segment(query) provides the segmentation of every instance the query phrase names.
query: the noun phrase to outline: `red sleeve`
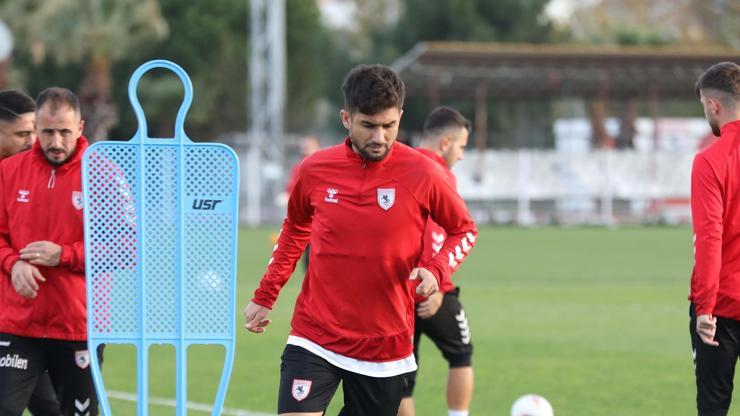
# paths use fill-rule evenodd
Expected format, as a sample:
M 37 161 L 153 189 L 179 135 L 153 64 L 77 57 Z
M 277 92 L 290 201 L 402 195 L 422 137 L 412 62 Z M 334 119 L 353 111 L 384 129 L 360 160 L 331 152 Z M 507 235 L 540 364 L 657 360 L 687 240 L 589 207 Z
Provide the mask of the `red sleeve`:
M 298 173 L 299 168 L 302 161 L 300 161 L 295 164 L 291 170 L 289 178 L 286 184 L 285 191 L 287 194 L 291 194 L 295 187 L 297 181 Z
M 697 315 L 713 313 L 718 290 L 721 261 L 723 226 L 723 213 L 722 184 L 705 155 L 700 154 L 695 158 L 692 170 L 691 187 L 691 204 L 694 233 L 694 251 L 695 263 L 692 277 L 691 298 L 695 304 Z
M 254 294 L 252 302 L 271 309 L 281 290 L 293 272 L 297 262 L 310 238 L 313 210 L 310 204 L 309 194 L 310 190 L 299 173 L 299 177 L 288 201 L 287 217 L 284 221 L 277 243 L 274 248 L 272 256 L 269 261 L 267 270 Z
M 60 265 L 66 267 L 74 272 L 85 272 L 85 262 L 84 241 L 79 241 L 71 244 L 62 244 L 62 251 L 60 259 Z
M 420 266 L 432 271 L 440 282 L 449 278 L 467 256 L 475 243 L 477 236 L 477 229 L 467 210 L 464 202 L 451 184 L 439 175 L 435 175 L 433 181 L 429 196 L 429 207 L 432 220 L 445 230 L 447 237 L 438 254 Z
M 4 177 L 2 174 L 2 169 L 0 169 L 0 266 L 2 267 L 2 271 L 9 276 L 13 265 L 20 258 L 18 252 L 11 247 L 10 240 L 9 229 L 6 205 L 4 198 L 4 191 L 6 188 Z

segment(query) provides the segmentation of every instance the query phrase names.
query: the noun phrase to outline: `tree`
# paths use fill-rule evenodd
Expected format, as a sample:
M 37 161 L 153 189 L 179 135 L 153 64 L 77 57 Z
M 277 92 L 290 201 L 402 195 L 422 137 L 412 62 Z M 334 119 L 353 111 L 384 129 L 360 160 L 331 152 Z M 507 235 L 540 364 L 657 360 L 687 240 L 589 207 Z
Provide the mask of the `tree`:
M 640 0 L 604 0 L 576 8 L 569 22 L 576 40 L 625 45 L 658 45 L 673 43 L 700 45 L 721 44 L 733 47 L 740 47 L 740 37 L 737 32 L 740 21 L 740 5 L 737 1 L 721 0 L 712 1 L 700 0 L 686 0 L 678 2 L 671 0 L 658 0 L 647 2 Z
M 167 38 L 145 45 L 117 68 L 118 78 L 128 80 L 135 68 L 145 61 L 153 59 L 166 59 L 175 62 L 186 70 L 193 84 L 194 100 L 186 119 L 186 130 L 192 138 L 200 140 L 213 140 L 221 134 L 246 130 L 248 69 L 247 55 L 248 35 L 248 2 L 243 0 L 195 1 L 171 0 L 159 0 L 162 14 L 171 30 Z M 182 99 L 182 86 L 179 80 L 171 74 L 163 72 L 154 72 L 141 80 L 139 91 L 140 99 L 146 111 L 151 135 L 155 137 L 172 137 L 175 115 Z M 121 117 L 127 121 L 116 129 L 118 137 L 130 137 L 133 133 L 132 124 L 134 119 L 130 106 L 122 105 Z M 122 83 L 116 88 L 116 99 L 123 104 L 127 103 L 126 85 Z
M 552 24 L 547 20 L 542 18 L 544 8 L 549 0 L 502 0 L 493 2 L 488 0 L 438 0 L 432 8 L 427 0 L 403 0 L 404 11 L 396 29 L 398 44 L 402 51 L 407 50 L 420 40 L 461 41 L 532 42 L 539 43 L 547 41 L 552 32 Z
M 108 133 L 117 121 L 117 110 L 111 98 L 112 87 L 111 66 L 153 39 L 160 39 L 168 34 L 168 26 L 162 17 L 157 0 L 96 0 L 81 2 L 70 0 L 14 0 L 4 2 L 0 10 L 17 38 L 18 49 L 28 51 L 32 64 L 40 65 L 50 58 L 58 67 L 73 63 L 83 63 L 85 72 L 79 95 L 83 109 L 83 117 L 86 121 L 85 134 L 94 141 L 108 137 Z
M 286 0 L 287 95 L 286 100 L 285 126 L 287 131 L 299 132 L 317 127 L 316 109 L 319 98 L 325 94 L 327 86 L 326 57 L 335 46 L 328 32 L 321 24 L 321 17 L 315 1 L 299 0 Z

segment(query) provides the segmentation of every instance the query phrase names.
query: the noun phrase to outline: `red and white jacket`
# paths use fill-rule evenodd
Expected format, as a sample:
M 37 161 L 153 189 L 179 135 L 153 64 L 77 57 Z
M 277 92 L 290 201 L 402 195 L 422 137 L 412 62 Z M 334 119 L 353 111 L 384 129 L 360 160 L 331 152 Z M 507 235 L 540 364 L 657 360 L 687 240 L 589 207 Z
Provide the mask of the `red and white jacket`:
M 408 276 L 414 267 L 423 267 L 431 271 L 439 281 L 445 281 L 476 242 L 477 231 L 464 203 L 440 166 L 407 145 L 395 143 L 381 162 L 367 162 L 353 151 L 348 138 L 345 143 L 322 150 L 306 158 L 300 166 L 297 183 L 289 199 L 287 216 L 267 270 L 253 298 L 254 303 L 271 309 L 283 285 L 290 276 L 307 242 L 311 243 L 310 264 L 293 314 L 291 335 L 308 340 L 326 350 L 353 359 L 378 363 L 389 362 L 411 357 L 414 319 L 414 287 Z M 420 261 L 423 248 L 423 235 L 429 217 L 446 229 L 447 238 L 438 255 L 426 261 Z
M 76 149 L 67 162 L 60 166 L 54 167 L 48 163 L 37 140 L 31 150 L 4 159 L 0 165 L 0 264 L 2 271 L 0 282 L 0 332 L 29 337 L 81 341 L 86 340 L 86 305 L 83 214 L 81 176 L 81 157 L 89 143 L 83 136 L 77 140 Z M 33 299 L 26 299 L 17 294 L 12 284 L 10 274 L 13 265 L 19 258 L 19 251 L 32 241 L 50 241 L 62 246 L 60 264 L 56 267 L 37 266 L 47 282 L 39 282 L 38 296 Z
M 423 263 L 430 261 L 441 249 L 446 239 L 445 229 L 430 218 L 427 222 L 423 240 L 424 249 L 420 261 Z M 416 150 L 437 163 L 441 166 L 447 180 L 457 189 L 455 176 L 446 164 L 443 158 L 431 151 L 423 148 L 417 148 Z M 440 281 L 439 292 L 446 293 L 453 291 L 455 287 L 449 275 Z M 425 300 L 426 298 L 417 294 L 415 297 L 416 304 Z M 459 250 L 464 250 L 461 246 Z

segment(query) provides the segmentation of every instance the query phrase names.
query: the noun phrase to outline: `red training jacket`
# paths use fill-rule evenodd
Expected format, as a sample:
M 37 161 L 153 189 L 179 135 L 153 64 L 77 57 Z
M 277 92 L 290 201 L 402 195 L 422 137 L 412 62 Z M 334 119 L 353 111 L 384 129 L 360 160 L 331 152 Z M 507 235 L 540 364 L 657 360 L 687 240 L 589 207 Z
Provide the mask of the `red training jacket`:
M 446 238 L 446 234 L 444 229 L 430 218 L 427 222 L 426 228 L 423 239 L 423 245 L 424 247 L 420 262 L 424 263 L 430 261 L 441 249 Z M 444 172 L 447 180 L 456 188 L 456 178 L 447 165 L 443 158 L 431 151 L 423 148 L 417 148 L 416 150 L 437 163 L 442 167 L 442 172 Z M 456 288 L 449 276 L 440 282 L 439 290 L 443 293 L 447 293 L 452 291 Z M 415 302 L 420 303 L 428 298 L 415 294 Z
M 299 168 L 298 180 L 289 200 L 287 216 L 266 273 L 255 293 L 253 302 L 271 309 L 283 285 L 290 276 L 309 238 L 311 243 L 310 266 L 295 306 L 291 334 L 307 339 L 330 351 L 363 361 L 386 362 L 408 357 L 412 352 L 414 313 L 414 295 L 409 275 L 414 266 L 429 269 L 441 281 L 447 279 L 457 264 L 463 260 L 475 241 L 477 231 L 462 199 L 447 180 L 441 167 L 406 145 L 395 143 L 382 161 L 368 163 L 352 150 L 349 138 L 345 143 L 322 150 L 306 158 Z M 444 228 L 448 236 L 438 255 L 426 262 L 420 262 L 424 229 L 429 216 Z
M 692 168 L 691 202 L 694 233 L 694 251 L 695 263 L 691 280 L 690 300 L 694 302 L 697 315 L 711 314 L 740 321 L 740 119 L 726 124 L 722 126 L 720 139 L 706 149 L 696 155 Z
M 79 137 L 75 151 L 67 162 L 57 167 L 51 166 L 46 159 L 37 140 L 32 149 L 3 160 L 0 166 L 0 263 L 2 270 L 0 281 L 0 332 L 29 337 L 81 341 L 86 340 L 86 303 L 81 172 L 81 157 L 88 145 L 85 137 Z M 38 267 L 47 282 L 38 282 L 40 287 L 36 299 L 26 299 L 17 294 L 12 284 L 10 273 L 13 265 L 19 258 L 19 250 L 26 247 L 29 243 L 43 240 L 50 241 L 62 246 L 60 265 L 56 267 Z

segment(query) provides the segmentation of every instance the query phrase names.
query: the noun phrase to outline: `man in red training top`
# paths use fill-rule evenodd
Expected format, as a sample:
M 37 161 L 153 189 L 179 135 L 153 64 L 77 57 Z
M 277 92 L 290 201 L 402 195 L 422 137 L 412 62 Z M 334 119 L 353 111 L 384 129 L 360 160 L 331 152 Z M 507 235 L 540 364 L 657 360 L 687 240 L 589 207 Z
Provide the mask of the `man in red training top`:
M 404 388 L 405 374 L 417 369 L 413 354 L 414 292 L 412 281 L 421 280 L 416 292 L 424 296 L 432 294 L 464 258 L 476 239 L 477 231 L 464 203 L 446 177 L 443 168 L 418 152 L 396 141 L 404 101 L 404 84 L 394 71 L 383 65 L 360 65 L 349 72 L 342 86 L 345 104 L 339 115 L 349 135 L 343 143 L 320 151 L 306 158 L 299 169 L 298 179 L 289 200 L 287 216 L 267 270 L 252 300 L 245 309 L 246 329 L 262 333 L 270 321 L 267 316 L 307 242 L 311 243 L 310 266 L 295 306 L 291 331 L 282 358 L 278 411 L 281 415 L 322 415 L 342 380 L 344 393 L 343 415 L 396 416 Z M 448 237 L 438 255 L 421 263 L 423 233 L 430 217 L 443 227 Z
M 97 399 L 90 370 L 87 346 L 81 171 L 81 158 L 88 144 L 82 133 L 83 126 L 78 99 L 71 91 L 61 88 L 47 88 L 37 98 L 36 123 L 38 138 L 30 150 L 4 160 L 0 166 L 0 265 L 4 274 L 0 284 L 0 350 L 0 415 L 21 415 L 39 379 L 47 370 L 56 391 L 62 415 L 88 414 L 97 416 Z
M 459 290 L 448 278 L 441 281 L 439 291 L 426 298 L 416 295 L 416 317 L 414 339 L 414 352 L 418 365 L 420 337 L 425 333 L 435 344 L 449 364 L 447 387 L 448 416 L 467 416 L 473 391 L 473 374 L 471 359 L 473 349 L 467 317 L 459 300 Z M 429 114 L 424 124 L 422 140 L 417 150 L 443 167 L 447 180 L 455 186 L 457 180 L 450 169 L 463 155 L 463 151 L 468 142 L 470 123 L 461 113 L 449 107 L 438 107 Z M 444 229 L 429 219 L 424 238 L 424 251 L 421 259 L 422 263 L 434 257 L 441 248 L 446 238 Z M 399 416 L 412 416 L 416 413 L 412 396 L 416 381 L 417 371 L 407 375 L 408 383 L 399 411 Z M 460 247 L 465 252 L 467 247 Z
M 16 154 L 30 149 L 35 140 L 35 103 L 32 98 L 18 91 L 12 90 L 0 91 L 0 161 Z M 45 372 L 38 380 L 36 387 L 28 402 L 28 408 L 33 416 L 56 416 L 60 414 L 58 401 L 49 377 Z M 1 278 L 10 278 L 5 275 Z M 0 271 L 0 275 L 5 274 Z
M 700 416 L 726 415 L 730 406 L 735 367 L 740 349 L 740 282 L 737 278 L 740 274 L 740 66 L 730 62 L 722 62 L 712 66 L 701 75 L 696 84 L 696 93 L 704 109 L 705 116 L 714 134 L 721 137 L 718 141 L 696 155 L 692 168 L 691 195 L 695 263 L 691 279 L 690 300 L 690 331 L 694 356 L 697 391 L 697 409 Z

